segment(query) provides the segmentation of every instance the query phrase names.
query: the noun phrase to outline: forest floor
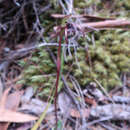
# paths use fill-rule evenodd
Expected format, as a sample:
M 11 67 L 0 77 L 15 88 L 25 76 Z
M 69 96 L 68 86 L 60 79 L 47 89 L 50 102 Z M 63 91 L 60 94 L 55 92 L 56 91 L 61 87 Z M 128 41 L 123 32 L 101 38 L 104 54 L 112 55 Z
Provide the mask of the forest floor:
M 121 0 L 118 4 L 112 0 L 108 1 L 88 2 L 81 2 L 77 0 L 55 1 L 52 0 L 43 2 L 42 0 L 17 1 L 9 0 L 8 2 L 5 0 L 1 0 L 0 3 L 0 130 L 130 130 L 130 18 L 130 7 L 129 0 L 123 2 Z

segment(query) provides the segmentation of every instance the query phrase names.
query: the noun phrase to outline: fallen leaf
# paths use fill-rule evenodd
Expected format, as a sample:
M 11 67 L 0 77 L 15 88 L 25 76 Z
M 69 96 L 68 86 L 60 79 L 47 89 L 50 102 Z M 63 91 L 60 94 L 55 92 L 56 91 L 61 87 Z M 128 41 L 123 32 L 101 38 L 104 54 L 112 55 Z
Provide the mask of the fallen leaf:
M 70 114 L 72 117 L 81 118 L 80 112 L 74 109 L 71 109 L 70 112 Z M 89 116 L 90 110 L 88 109 L 82 109 L 81 111 L 83 116 L 86 118 L 90 117 Z
M 95 100 L 87 97 L 85 97 L 85 101 L 86 103 L 91 105 L 96 106 L 97 104 Z
M 17 110 L 18 107 L 21 99 L 22 94 L 23 96 L 23 91 L 15 91 L 15 92 L 9 95 L 8 94 L 7 100 L 5 104 L 5 108 L 8 109 L 13 110 Z
M 13 93 L 7 96 L 7 95 L 6 93 L 7 99 L 7 100 L 4 104 L 6 105 L 4 107 L 8 109 L 15 110 L 17 110 L 17 108 L 19 105 L 21 96 L 23 93 L 23 91 L 17 91 Z M 8 127 L 10 123 L 6 122 L 8 123 L 5 122 L 4 123 L 0 123 L 0 130 L 2 129 L 3 130 L 7 130 Z
M 16 112 L 11 110 L 5 109 L 1 109 L 0 107 L 0 122 L 13 122 L 20 123 L 27 122 L 35 120 L 39 119 L 37 117 L 25 114 L 18 112 Z
M 0 123 L 1 121 L 0 126 L 0 130 L 7 130 L 8 127 L 10 122 L 28 122 L 34 120 L 38 119 L 37 118 L 37 117 L 32 116 L 25 114 L 23 114 L 19 112 L 15 112 L 17 109 L 19 105 L 21 96 L 23 93 L 23 91 L 17 91 L 9 95 L 8 94 L 10 90 L 10 88 L 9 88 L 5 90 L 1 99 L 0 100 Z
M 7 98 L 7 96 L 10 90 L 10 88 L 7 89 L 7 91 L 6 89 L 0 99 L 0 105 L 1 109 L 4 109 L 6 100 Z M 7 130 L 7 129 L 9 125 L 9 123 L 7 122 L 1 122 L 0 125 L 0 130 Z
M 8 94 L 10 90 L 10 88 L 9 88 L 5 90 L 0 100 L 0 105 L 1 109 L 4 109 L 5 107 L 5 103 L 7 99 Z

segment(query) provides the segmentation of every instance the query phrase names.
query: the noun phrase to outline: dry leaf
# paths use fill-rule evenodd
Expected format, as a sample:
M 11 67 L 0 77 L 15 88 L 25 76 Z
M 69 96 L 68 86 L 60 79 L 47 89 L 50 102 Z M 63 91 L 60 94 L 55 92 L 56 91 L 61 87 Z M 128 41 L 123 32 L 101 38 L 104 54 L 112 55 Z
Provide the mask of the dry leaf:
M 6 100 L 5 105 L 4 107 L 8 109 L 15 110 L 17 110 L 18 104 L 19 106 L 21 96 L 23 93 L 23 91 L 18 91 L 14 92 L 14 93 L 9 95 L 7 98 L 7 102 Z M 10 123 L 6 122 L 8 123 L 3 122 L 5 123 L 0 123 L 0 130 L 2 129 L 3 130 L 7 130 L 8 127 Z M 5 95 L 7 96 L 7 94 Z
M 8 89 L 4 91 L 3 95 L 1 97 L 0 101 L 0 105 L 1 109 L 4 109 L 6 100 L 7 98 L 7 96 L 10 90 L 10 88 L 8 88 Z M 0 130 L 7 130 L 7 129 L 9 125 L 8 121 L 7 123 L 5 122 L 1 122 L 0 125 Z
M 17 110 L 18 107 L 20 102 L 21 96 L 23 95 L 23 91 L 17 91 L 13 93 L 9 95 L 8 94 L 7 100 L 5 104 L 5 108 L 8 109 L 13 110 Z
M 0 122 L 15 122 L 20 123 L 27 122 L 35 120 L 37 120 L 37 117 L 25 114 L 19 112 L 15 112 L 7 109 L 1 109 L 0 107 Z
M 1 110 L 3 108 L 4 110 L 6 99 L 7 101 L 7 97 L 10 90 L 10 88 L 9 88 L 5 90 L 0 100 L 0 104 Z
M 74 109 L 71 109 L 70 111 L 70 115 L 73 117 L 80 118 L 81 117 L 80 112 Z M 81 111 L 83 116 L 86 118 L 90 117 L 89 116 L 90 110 L 88 109 L 82 109 Z
M 19 104 L 20 100 L 20 98 L 23 92 L 14 92 L 12 95 L 11 93 L 8 97 L 8 94 L 10 90 L 10 88 L 8 88 L 3 94 L 3 95 L 0 101 L 0 122 L 7 122 L 5 123 L 1 123 L 0 125 L 0 129 L 5 130 L 7 129 L 9 124 L 7 123 L 10 122 L 28 122 L 34 120 L 38 119 L 37 118 L 37 117 L 25 114 L 23 114 L 19 112 L 11 111 L 14 110 L 16 110 Z M 12 110 L 6 109 L 8 108 L 13 109 Z M 7 108 L 5 108 L 6 106 Z
M 96 106 L 97 104 L 95 100 L 87 97 L 85 97 L 85 101 L 86 103 L 91 105 Z

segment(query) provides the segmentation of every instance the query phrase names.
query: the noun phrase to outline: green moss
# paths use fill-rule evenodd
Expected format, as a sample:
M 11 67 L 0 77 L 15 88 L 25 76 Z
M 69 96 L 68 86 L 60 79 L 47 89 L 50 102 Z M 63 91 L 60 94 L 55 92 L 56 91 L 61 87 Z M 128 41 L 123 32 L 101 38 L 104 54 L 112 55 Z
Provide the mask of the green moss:
M 89 83 L 96 79 L 108 90 L 113 87 L 122 85 L 120 77 L 120 74 L 125 72 L 125 73 L 130 71 L 130 31 L 123 31 L 119 29 L 117 30 L 94 32 L 95 42 L 95 47 L 91 41 L 91 33 L 88 33 L 88 38 L 80 38 L 78 42 L 80 46 L 77 50 L 78 66 L 75 60 L 74 50 L 71 48 L 72 56 L 67 56 L 63 70 L 63 74 L 67 77 L 69 73 L 75 76 L 81 87 L 85 87 Z M 40 95 L 49 93 L 49 89 L 55 84 L 56 76 L 56 66 L 53 62 L 49 54 L 46 50 L 42 48 L 33 54 L 27 63 L 20 61 L 20 65 L 24 67 L 23 77 L 21 82 L 28 85 L 37 86 L 38 92 L 43 92 Z M 104 1 L 96 0 L 98 1 L 90 0 L 86 1 L 74 0 L 74 7 L 79 9 L 77 13 L 83 13 L 80 7 L 85 8 L 87 7 L 91 15 L 91 9 L 93 10 L 93 14 L 96 13 L 96 15 L 108 17 L 109 16 L 113 16 L 114 11 L 116 17 L 125 17 L 129 16 L 128 11 L 130 8 L 128 0 L 118 0 Z M 48 39 L 49 33 L 53 31 L 53 26 L 62 22 L 62 19 L 54 22 L 51 16 L 52 13 L 58 13 L 63 11 L 56 1 L 51 0 L 52 6 L 50 10 L 43 15 L 40 16 L 40 19 L 44 28 L 45 28 L 44 37 L 46 39 Z M 105 7 L 109 2 L 113 2 L 111 9 Z M 70 87 L 73 88 L 73 84 L 67 78 L 67 81 Z M 88 52 L 86 52 L 85 46 L 88 45 Z M 55 54 L 57 53 L 55 48 L 52 49 Z M 120 15 L 119 12 L 124 12 Z M 89 56 L 87 55 L 89 51 Z M 80 70 L 79 68 L 80 65 Z

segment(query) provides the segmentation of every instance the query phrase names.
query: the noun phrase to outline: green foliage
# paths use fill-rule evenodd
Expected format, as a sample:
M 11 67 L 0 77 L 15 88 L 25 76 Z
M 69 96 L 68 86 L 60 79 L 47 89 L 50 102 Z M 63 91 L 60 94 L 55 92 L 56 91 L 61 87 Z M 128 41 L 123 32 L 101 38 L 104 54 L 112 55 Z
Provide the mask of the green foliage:
M 23 79 L 19 81 L 19 83 L 23 83 L 23 84 L 25 83 L 26 85 L 30 85 L 34 87 L 34 86 L 38 88 L 37 89 L 35 88 L 38 92 L 40 94 L 38 94 L 39 96 L 43 95 L 44 92 L 44 96 L 48 94 L 49 92 L 49 91 L 54 84 L 56 75 L 56 67 L 52 61 L 48 53 L 45 49 L 42 48 L 42 49 L 34 53 L 33 54 L 32 56 L 25 65 L 24 67 L 25 67 L 23 74 Z M 23 63 L 23 61 L 20 61 L 20 63 Z M 43 90 L 45 91 L 42 91 Z
M 96 79 L 107 89 L 113 87 L 122 85 L 120 77 L 120 73 L 125 73 L 130 71 L 130 31 L 125 31 L 119 30 L 106 31 L 96 32 L 94 33 L 95 41 L 95 47 L 92 43 L 91 38 L 90 40 L 91 32 L 86 39 L 82 38 L 79 40 L 80 48 L 77 49 L 77 57 L 80 70 L 75 60 L 75 56 L 72 48 L 72 57 L 68 56 L 66 58 L 67 60 L 64 65 L 63 72 L 64 76 L 71 74 L 76 77 L 81 87 L 85 86 L 89 83 Z M 23 78 L 19 82 L 23 84 L 35 86 L 35 88 L 38 92 L 40 96 L 44 95 L 48 95 L 50 88 L 55 84 L 56 76 L 56 65 L 52 62 L 51 58 L 46 50 L 42 48 L 33 54 L 27 63 L 20 61 L 19 65 L 24 66 Z M 130 9 L 130 4 L 129 0 L 112 0 L 108 1 L 102 0 L 103 1 L 97 0 L 89 0 L 87 1 L 75 0 L 74 3 L 75 10 L 79 13 L 84 13 L 81 8 L 86 8 L 86 12 L 90 14 L 94 14 L 107 17 L 111 16 L 122 17 L 126 17 L 130 16 L 128 12 Z M 57 24 L 58 25 L 62 23 L 62 19 L 57 21 L 52 18 L 50 14 L 57 13 L 61 13 L 61 7 L 57 4 L 56 0 L 51 0 L 50 2 L 52 6 L 49 10 L 40 16 L 40 18 L 42 25 L 45 29 L 44 34 L 44 39 L 49 39 L 48 37 L 53 30 L 53 26 Z M 88 45 L 88 51 L 90 56 L 89 57 L 84 46 Z M 67 80 L 68 83 L 71 88 L 73 87 L 71 81 Z M 110 4 L 112 6 L 109 8 Z M 52 49 L 55 50 L 57 49 Z M 56 51 L 55 52 L 56 55 Z
M 82 86 L 84 86 L 86 82 L 83 83 L 82 81 L 87 79 L 85 78 L 91 79 L 91 81 L 94 79 L 98 79 L 104 87 L 108 88 L 109 87 L 120 86 L 121 84 L 120 75 L 121 73 L 125 73 L 130 71 L 130 43 L 129 45 L 130 37 L 129 39 L 130 32 L 122 32 L 118 30 L 119 31 L 107 31 L 100 33 L 95 33 L 95 37 L 99 37 L 95 40 L 95 48 L 90 42 L 89 48 L 89 52 L 91 60 L 91 66 L 90 65 L 88 59 L 85 64 L 83 60 L 84 59 L 85 61 L 85 58 L 88 57 L 86 52 L 84 51 L 79 49 L 78 54 L 78 58 L 80 66 L 81 64 L 82 73 L 83 71 L 83 76 L 81 79 L 81 75 L 79 71 L 78 70 L 78 66 L 77 68 L 73 70 L 73 72 Z M 91 72 L 90 73 L 88 67 L 92 67 L 91 68 Z M 84 55 L 86 53 L 86 57 Z M 90 80 L 87 82 L 88 83 Z M 125 34 L 125 38 L 124 36 Z
M 130 46 L 129 42 L 130 40 L 129 38 L 130 32 L 123 32 L 119 30 L 117 31 L 104 31 L 99 34 L 100 33 L 95 33 L 95 47 L 89 40 L 88 50 L 90 57 L 88 57 L 92 60 L 90 64 L 88 58 L 87 60 L 88 54 L 84 48 L 85 45 L 81 43 L 82 47 L 78 48 L 77 53 L 78 63 L 81 69 L 81 71 L 79 68 L 76 62 L 74 57 L 75 57 L 74 53 L 72 53 L 72 57 L 68 56 L 63 69 L 63 73 L 65 76 L 69 72 L 76 77 L 76 78 L 82 87 L 83 87 L 89 83 L 96 79 L 107 89 L 117 86 L 118 86 L 122 85 L 120 77 L 120 74 L 123 73 L 129 72 L 130 68 Z M 52 62 L 51 58 L 48 53 L 45 49 L 40 49 L 40 50 L 34 53 L 28 62 L 25 66 L 24 75 L 24 80 L 20 81 L 23 83 L 26 83 L 27 85 L 38 86 L 38 91 L 40 96 L 44 94 L 44 95 L 49 93 L 50 88 L 54 85 L 56 78 L 56 65 Z M 72 88 L 72 82 L 68 81 L 69 84 Z M 19 62 L 23 65 L 23 61 Z

